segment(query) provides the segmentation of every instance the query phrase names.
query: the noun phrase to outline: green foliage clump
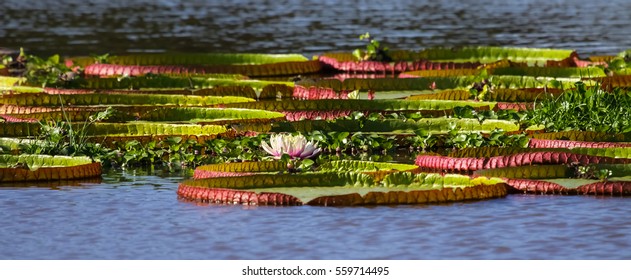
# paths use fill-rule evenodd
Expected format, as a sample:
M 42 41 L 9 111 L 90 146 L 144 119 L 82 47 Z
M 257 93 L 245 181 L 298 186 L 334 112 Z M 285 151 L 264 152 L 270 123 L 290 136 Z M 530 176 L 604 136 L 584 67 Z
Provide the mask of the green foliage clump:
M 613 171 L 609 169 L 605 168 L 600 168 L 595 165 L 589 165 L 585 166 L 578 165 L 572 166 L 574 171 L 574 175 L 576 178 L 589 179 L 597 179 L 601 181 L 607 181 L 609 177 L 613 176 Z
M 19 55 L 14 58 L 10 56 L 6 56 L 2 59 L 2 63 L 9 69 L 9 73 L 15 76 L 25 77 L 27 84 L 35 86 L 48 87 L 66 86 L 75 83 L 80 79 L 81 73 L 74 71 L 65 65 L 58 54 L 49 57 L 44 59 L 34 55 L 26 54 L 21 48 Z
M 608 62 L 607 69 L 616 73 L 624 75 L 631 71 L 631 50 L 627 50 L 618 54 L 618 56 L 612 60 Z
M 155 140 L 144 143 L 137 140 L 133 140 L 118 144 L 116 149 L 108 155 L 106 163 L 112 166 L 119 166 L 125 168 L 140 167 L 160 165 L 166 167 L 171 171 L 181 169 L 187 167 L 193 167 L 204 164 L 247 161 L 258 161 L 263 159 L 266 154 L 260 147 L 261 141 L 269 136 L 261 134 L 253 137 L 242 137 L 231 139 L 225 139 L 219 138 L 200 143 L 192 139 L 184 139 L 181 137 L 170 137 L 160 140 Z
M 454 126 L 445 134 L 433 134 L 425 130 L 419 130 L 415 131 L 415 136 L 408 138 L 410 142 L 410 148 L 415 147 L 419 151 L 427 152 L 431 151 L 434 152 L 439 148 L 454 149 L 459 149 L 477 147 L 527 147 L 529 139 L 525 134 L 508 134 L 504 131 L 500 129 L 496 129 L 485 135 L 479 132 L 463 131 Z
M 93 124 L 107 119 L 114 114 L 114 110 L 110 106 L 107 109 L 89 117 L 86 121 L 78 125 L 72 124 L 69 119 L 52 121 L 40 121 L 40 132 L 34 141 L 27 142 L 20 145 L 21 153 L 43 155 L 87 156 L 93 159 L 97 159 L 103 156 L 110 151 L 99 144 L 90 142 L 88 133 L 89 129 Z
M 535 103 L 534 110 L 527 111 L 526 122 L 535 125 L 543 125 L 548 132 L 554 132 L 572 130 L 590 131 L 612 133 L 622 133 L 631 132 L 631 92 L 627 90 L 615 89 L 610 92 L 604 90 L 599 87 L 587 87 L 583 82 L 578 82 L 574 89 L 566 91 L 557 97 L 547 98 Z
M 372 38 L 368 32 L 359 36 L 359 40 L 368 40 L 365 50 L 357 49 L 353 50 L 353 56 L 360 61 L 375 61 L 388 62 L 393 61 L 389 54 L 389 48 L 384 46 L 378 41 Z

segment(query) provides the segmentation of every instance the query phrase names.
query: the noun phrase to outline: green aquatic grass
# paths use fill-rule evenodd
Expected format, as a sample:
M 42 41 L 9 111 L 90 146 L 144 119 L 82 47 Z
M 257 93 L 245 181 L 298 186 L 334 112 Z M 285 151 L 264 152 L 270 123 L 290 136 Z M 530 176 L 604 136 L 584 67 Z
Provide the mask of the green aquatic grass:
M 566 91 L 557 97 L 547 98 L 535 103 L 534 110 L 528 111 L 526 118 L 528 123 L 532 125 L 543 125 L 548 132 L 554 132 L 572 130 L 593 131 L 597 132 L 618 133 L 631 132 L 631 91 L 620 89 L 615 89 L 611 91 L 605 91 L 598 87 L 588 87 L 581 82 L 578 82 L 575 89 Z

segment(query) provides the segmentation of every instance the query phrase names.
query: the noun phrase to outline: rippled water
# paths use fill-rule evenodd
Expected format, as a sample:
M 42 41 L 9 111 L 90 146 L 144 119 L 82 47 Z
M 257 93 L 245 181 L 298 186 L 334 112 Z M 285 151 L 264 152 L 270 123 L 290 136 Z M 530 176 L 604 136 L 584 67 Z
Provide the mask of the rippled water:
M 371 0 L 355 1 L 329 0 L 245 0 L 223 1 L 188 0 L 143 0 L 133 1 L 111 0 L 48 0 L 40 1 L 4 0 L 0 3 L 0 46 L 17 48 L 23 46 L 39 54 L 60 53 L 64 54 L 115 53 L 142 51 L 260 52 L 317 54 L 333 50 L 351 50 L 362 45 L 357 36 L 367 31 L 396 49 L 419 49 L 430 46 L 490 45 L 565 48 L 576 49 L 581 54 L 614 54 L 631 47 L 631 1 L 623 0 L 596 1 L 548 0 L 506 0 L 440 1 L 418 0 L 386 1 Z
M 319 207 L 259 207 L 198 205 L 178 200 L 175 192 L 181 175 L 106 174 L 102 182 L 85 183 L 79 186 L 0 187 L 0 259 L 631 259 L 631 220 L 627 217 L 629 200 L 620 198 L 513 195 L 500 199 L 479 202 L 424 206 L 323 208 Z M 344 1 L 336 0 L 314 1 L 283 0 L 265 1 L 163 1 L 75 0 L 37 1 L 5 0 L 0 2 L 0 47 L 24 47 L 37 54 L 76 54 L 156 51 L 257 52 L 318 54 L 325 51 L 348 50 L 362 46 L 356 35 L 368 31 L 395 49 L 418 49 L 430 46 L 490 45 L 567 48 L 576 49 L 582 54 L 613 54 L 631 47 L 631 2 L 626 0 L 592 1 L 549 0 L 509 1 L 490 0 L 462 1 Z
M 181 177 L 167 177 L 127 174 L 108 174 L 100 184 L 90 183 L 81 186 L 51 188 L 33 187 L 0 189 L 0 258 L 5 259 L 631 259 L 631 221 L 628 217 L 629 199 L 603 197 L 512 195 L 502 199 L 475 202 L 425 206 L 367 207 L 271 207 L 200 205 L 178 200 L 175 193 Z

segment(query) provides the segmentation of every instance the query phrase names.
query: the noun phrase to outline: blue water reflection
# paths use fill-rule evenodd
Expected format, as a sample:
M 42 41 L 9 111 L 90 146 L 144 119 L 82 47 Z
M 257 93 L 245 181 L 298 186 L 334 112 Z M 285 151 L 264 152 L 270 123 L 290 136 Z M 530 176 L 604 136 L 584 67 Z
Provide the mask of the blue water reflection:
M 109 175 L 100 184 L 88 183 L 78 187 L 0 188 L 0 259 L 7 259 L 631 259 L 631 222 L 627 216 L 629 199 L 602 197 L 513 195 L 504 198 L 486 201 L 423 206 L 325 208 L 321 207 L 261 207 L 234 205 L 210 205 L 179 201 L 175 193 L 178 182 L 184 178 L 124 174 Z

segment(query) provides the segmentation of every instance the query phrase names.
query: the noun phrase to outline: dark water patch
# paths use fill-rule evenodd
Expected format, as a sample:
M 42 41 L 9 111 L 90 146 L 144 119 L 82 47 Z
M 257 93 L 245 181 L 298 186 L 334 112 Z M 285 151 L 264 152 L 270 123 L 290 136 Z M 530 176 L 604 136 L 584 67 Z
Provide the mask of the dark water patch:
M 393 1 L 386 3 L 374 0 L 360 1 L 310 1 L 287 0 L 265 1 L 240 0 L 234 1 L 148 1 L 88 1 L 82 0 L 32 1 L 4 0 L 0 5 L 3 15 L 0 19 L 0 35 L 3 47 L 17 48 L 22 46 L 38 54 L 59 53 L 73 55 L 96 53 L 154 52 L 173 51 L 196 52 L 238 52 L 301 53 L 312 55 L 334 50 L 351 50 L 362 45 L 357 36 L 367 31 L 392 47 L 400 49 L 418 49 L 435 46 L 483 45 L 564 48 L 576 49 L 582 54 L 614 54 L 631 46 L 631 31 L 628 27 L 631 2 L 623 0 L 580 2 L 564 0 L 499 1 L 495 0 L 455 1 Z

